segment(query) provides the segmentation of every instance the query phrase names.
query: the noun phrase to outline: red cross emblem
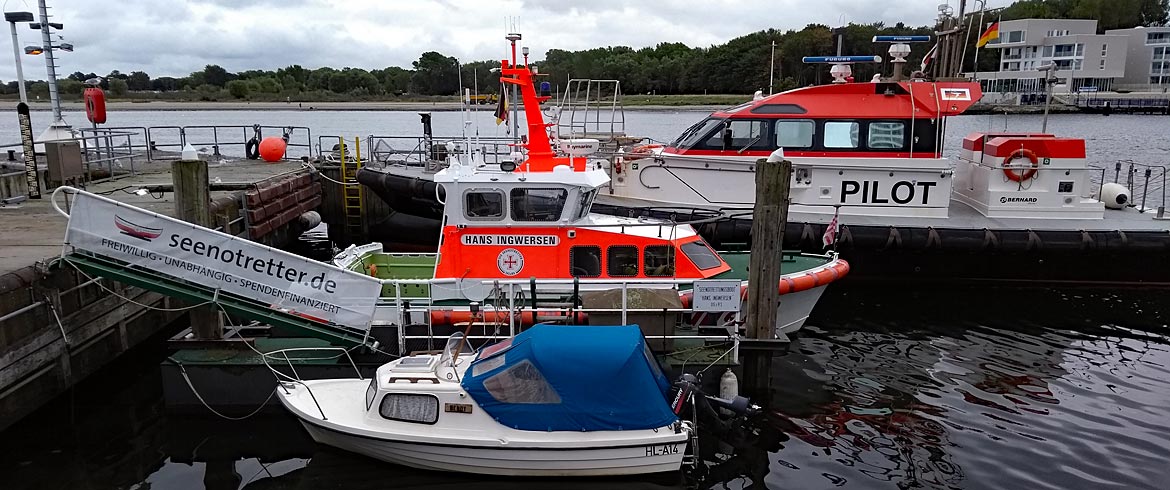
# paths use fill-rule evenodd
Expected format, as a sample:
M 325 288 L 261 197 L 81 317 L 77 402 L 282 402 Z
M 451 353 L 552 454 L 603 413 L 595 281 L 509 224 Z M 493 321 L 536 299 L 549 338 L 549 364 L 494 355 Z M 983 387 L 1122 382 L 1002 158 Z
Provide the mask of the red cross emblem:
M 497 258 L 497 265 L 500 272 L 507 276 L 515 276 L 523 269 L 524 263 L 524 257 L 518 250 L 510 248 L 502 251 Z

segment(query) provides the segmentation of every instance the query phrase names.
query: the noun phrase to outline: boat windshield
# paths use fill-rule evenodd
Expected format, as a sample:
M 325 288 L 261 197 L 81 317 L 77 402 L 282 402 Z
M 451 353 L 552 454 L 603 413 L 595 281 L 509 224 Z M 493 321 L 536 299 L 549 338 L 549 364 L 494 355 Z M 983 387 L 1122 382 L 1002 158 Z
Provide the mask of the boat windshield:
M 457 357 L 464 357 L 474 353 L 474 350 L 466 340 L 461 332 L 455 332 L 449 338 L 444 348 L 441 356 L 439 365 L 444 366 L 454 366 Z
M 680 134 L 676 140 L 669 145 L 672 147 L 682 149 L 691 148 L 703 140 L 710 133 L 723 124 L 724 119 L 720 118 L 709 118 L 695 124 Z

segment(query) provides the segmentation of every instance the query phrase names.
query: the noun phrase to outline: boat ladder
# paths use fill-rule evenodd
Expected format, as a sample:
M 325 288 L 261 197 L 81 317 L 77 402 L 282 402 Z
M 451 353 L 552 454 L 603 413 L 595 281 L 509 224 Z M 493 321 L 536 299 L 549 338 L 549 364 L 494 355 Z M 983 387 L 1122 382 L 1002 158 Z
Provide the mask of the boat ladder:
M 363 200 L 363 187 L 357 183 L 356 175 L 362 166 L 361 161 L 360 138 L 355 138 L 355 157 L 351 160 L 346 159 L 344 143 L 340 148 L 341 154 L 340 164 L 341 168 L 341 180 L 347 184 L 343 188 L 343 203 L 346 234 L 350 241 L 359 242 L 363 240 L 365 234 L 363 216 L 364 205 Z

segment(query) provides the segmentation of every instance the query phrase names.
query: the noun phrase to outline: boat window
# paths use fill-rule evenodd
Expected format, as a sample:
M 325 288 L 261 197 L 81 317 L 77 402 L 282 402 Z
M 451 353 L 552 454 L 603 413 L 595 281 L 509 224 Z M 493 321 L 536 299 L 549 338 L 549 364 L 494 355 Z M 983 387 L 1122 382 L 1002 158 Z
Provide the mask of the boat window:
M 555 221 L 559 220 L 567 198 L 567 190 L 555 188 L 516 188 L 511 190 L 511 207 L 512 219 L 518 221 Z
M 649 277 L 673 277 L 675 273 L 675 266 L 674 247 L 667 245 L 649 245 L 644 248 L 643 260 L 644 274 Z
M 559 395 L 534 365 L 528 360 L 524 360 L 500 372 L 483 380 L 483 386 L 493 398 L 502 403 L 529 404 L 553 404 L 562 402 Z
M 570 269 L 573 277 L 599 277 L 601 272 L 601 250 L 599 246 L 574 246 L 570 248 Z
M 717 267 L 721 265 L 722 261 L 714 251 L 700 238 L 696 241 L 685 243 L 680 246 L 682 252 L 699 270 L 705 270 Z
M 596 195 L 597 191 L 596 189 L 585 191 L 583 189 L 579 191 L 579 199 L 577 215 L 575 219 L 582 219 L 588 215 L 593 201 Z
M 366 410 L 369 410 L 371 408 L 376 396 L 376 377 L 372 377 L 369 385 L 367 389 L 365 403 L 366 401 Z
M 752 109 L 751 112 L 754 114 L 806 114 L 807 110 L 801 106 L 794 104 L 765 104 Z
M 824 123 L 824 147 L 829 148 L 858 148 L 859 134 L 860 124 L 855 121 L 832 121 Z
M 913 142 L 912 151 L 919 152 L 936 152 L 936 125 L 934 120 L 930 119 L 916 119 L 912 121 L 913 127 Z
M 501 191 L 495 190 L 483 190 L 473 189 L 465 192 L 464 197 L 464 210 L 465 216 L 469 219 L 486 219 L 497 220 L 504 217 L 504 195 Z
M 873 121 L 868 124 L 868 132 L 867 145 L 869 149 L 885 149 L 900 150 L 905 148 L 905 125 L 903 122 L 891 121 Z
M 721 130 L 712 133 L 703 144 L 704 148 L 730 151 L 753 150 L 765 150 L 770 143 L 770 139 L 766 132 L 766 121 L 760 120 L 728 120 Z
M 796 119 L 790 120 L 778 120 L 774 121 L 777 146 L 781 148 L 809 148 L 813 146 L 813 138 L 815 130 L 815 124 L 814 120 Z
M 629 245 L 618 245 L 608 247 L 607 252 L 607 274 L 612 277 L 632 277 L 638 275 L 638 247 Z
M 438 413 L 438 400 L 435 396 L 422 394 L 388 393 L 382 399 L 379 409 L 380 416 L 390 420 L 427 424 L 433 424 L 437 421 Z
M 710 133 L 718 128 L 722 127 L 722 123 L 723 119 L 713 118 L 708 118 L 693 125 L 686 130 L 682 132 L 670 146 L 682 149 L 691 148 L 697 144 Z

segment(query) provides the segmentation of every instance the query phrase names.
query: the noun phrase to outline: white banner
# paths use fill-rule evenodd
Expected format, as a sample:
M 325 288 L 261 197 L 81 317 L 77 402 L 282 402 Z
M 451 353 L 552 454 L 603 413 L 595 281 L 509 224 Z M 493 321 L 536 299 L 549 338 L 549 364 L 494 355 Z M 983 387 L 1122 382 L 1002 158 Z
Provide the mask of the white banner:
M 124 261 L 153 271 L 269 304 L 276 308 L 331 321 L 341 325 L 363 328 L 369 324 L 382 285 L 374 278 L 301 257 L 247 240 L 204 228 L 78 190 L 73 200 L 65 244 L 100 255 Z

